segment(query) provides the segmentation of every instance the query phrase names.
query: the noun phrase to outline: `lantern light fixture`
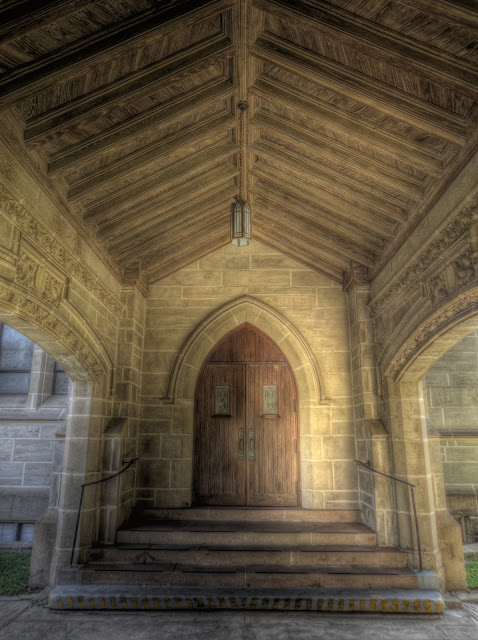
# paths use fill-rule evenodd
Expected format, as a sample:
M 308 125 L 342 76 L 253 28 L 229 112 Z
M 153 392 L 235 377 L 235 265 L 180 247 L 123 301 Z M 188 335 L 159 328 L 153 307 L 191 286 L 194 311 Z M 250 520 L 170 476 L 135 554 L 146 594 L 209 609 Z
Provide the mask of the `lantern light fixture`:
M 248 202 L 238 198 L 231 213 L 231 244 L 240 247 L 249 245 L 251 241 L 251 214 Z

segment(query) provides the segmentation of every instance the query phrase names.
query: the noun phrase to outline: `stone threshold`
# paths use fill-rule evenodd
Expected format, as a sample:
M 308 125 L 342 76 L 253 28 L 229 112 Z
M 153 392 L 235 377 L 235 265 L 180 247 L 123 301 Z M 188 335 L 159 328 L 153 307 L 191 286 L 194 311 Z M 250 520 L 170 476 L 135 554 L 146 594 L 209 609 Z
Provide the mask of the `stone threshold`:
M 58 585 L 51 591 L 49 598 L 49 610 L 60 612 L 77 611 L 162 611 L 213 610 L 306 611 L 317 613 L 325 613 L 438 614 L 444 613 L 444 600 L 438 591 L 424 590 L 330 589 L 218 588 L 188 587 L 156 587 L 120 585 Z

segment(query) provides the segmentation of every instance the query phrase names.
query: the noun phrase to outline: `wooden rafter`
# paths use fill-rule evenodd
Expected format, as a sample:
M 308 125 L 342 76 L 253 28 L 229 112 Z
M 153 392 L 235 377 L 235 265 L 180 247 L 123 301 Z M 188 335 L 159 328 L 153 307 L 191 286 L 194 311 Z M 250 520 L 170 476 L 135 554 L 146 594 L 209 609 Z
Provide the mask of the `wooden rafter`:
M 71 188 L 68 194 L 69 199 L 77 199 L 84 194 L 97 188 L 106 182 L 117 179 L 126 174 L 137 169 L 142 165 L 149 163 L 176 148 L 193 140 L 217 131 L 228 131 L 234 121 L 234 117 L 229 111 L 211 117 L 183 129 L 177 134 L 173 134 L 129 154 L 110 164 L 87 175 L 72 183 Z
M 441 154 L 427 148 L 422 145 L 376 127 L 316 98 L 311 98 L 299 90 L 290 87 L 281 82 L 270 78 L 262 77 L 257 79 L 251 90 L 255 95 L 270 101 L 284 103 L 299 111 L 307 114 L 318 120 L 321 124 L 360 142 L 367 146 L 372 147 L 405 163 L 429 174 L 439 176 L 442 168 Z
M 232 0 L 180 0 L 174 4 L 159 5 L 132 18 L 96 32 L 60 49 L 31 62 L 22 65 L 5 74 L 0 82 L 0 108 L 6 108 L 62 80 L 73 73 L 78 73 L 86 67 L 90 67 L 122 48 L 127 43 L 129 47 L 134 43 L 140 43 L 156 34 L 159 29 L 176 28 L 179 22 L 183 26 L 192 21 L 197 21 L 219 12 L 232 4 Z
M 254 0 L 257 6 L 280 17 L 305 23 L 307 28 L 316 28 L 328 33 L 335 39 L 367 55 L 378 56 L 382 60 L 408 71 L 419 74 L 462 95 L 478 100 L 478 71 L 475 65 L 462 58 L 458 58 L 427 44 L 423 44 L 406 36 L 371 22 L 322 0 Z
M 182 116 L 192 111 L 231 97 L 235 88 L 229 80 L 212 81 L 208 86 L 197 89 L 130 119 L 105 131 L 92 136 L 51 155 L 47 171 L 51 175 L 63 170 L 74 164 L 82 164 L 111 148 L 128 141 L 146 130 L 173 122 Z
M 461 147 L 466 141 L 466 125 L 463 117 L 394 87 L 369 77 L 318 54 L 307 50 L 272 34 L 262 34 L 252 48 L 252 54 L 262 60 L 269 62 L 327 88 L 410 124 Z
M 0 46 L 12 40 L 25 35 L 30 32 L 45 26 L 95 4 L 96 0 L 44 0 L 33 4 L 31 0 L 16 0 L 13 2 L 4 2 L 5 7 L 0 6 Z
M 422 179 L 404 172 L 392 166 L 379 161 L 372 156 L 364 154 L 337 141 L 333 142 L 327 137 L 311 129 L 295 123 L 284 117 L 269 112 L 257 111 L 253 118 L 253 123 L 299 141 L 303 144 L 309 145 L 335 162 L 353 167 L 357 171 L 379 182 L 383 182 L 393 189 L 406 195 L 412 193 L 422 196 Z
M 128 75 L 50 110 L 28 121 L 25 132 L 25 142 L 41 143 L 45 137 L 48 141 L 55 132 L 71 127 L 81 120 L 100 114 L 104 115 L 118 105 L 150 95 L 157 86 L 164 87 L 176 81 L 179 75 L 195 73 L 202 66 L 226 59 L 234 51 L 233 46 L 227 38 L 220 36 L 189 48 Z

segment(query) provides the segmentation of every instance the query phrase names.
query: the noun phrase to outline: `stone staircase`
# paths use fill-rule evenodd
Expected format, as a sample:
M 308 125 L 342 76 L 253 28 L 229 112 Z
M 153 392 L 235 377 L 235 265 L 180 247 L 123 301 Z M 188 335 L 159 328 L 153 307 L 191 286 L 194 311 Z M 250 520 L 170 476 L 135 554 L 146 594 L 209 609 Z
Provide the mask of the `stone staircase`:
M 309 595 L 334 591 L 343 594 L 358 590 L 351 602 L 368 601 L 367 590 L 394 592 L 396 600 L 398 589 L 415 602 L 425 594 L 416 590 L 437 588 L 432 575 L 424 576 L 409 568 L 407 554 L 396 549 L 378 547 L 375 533 L 359 522 L 359 511 L 340 511 L 285 509 L 242 509 L 210 508 L 146 510 L 139 519 L 118 530 L 115 546 L 99 546 L 89 550 L 86 564 L 81 568 L 78 578 L 86 597 L 96 589 L 119 589 L 124 592 L 139 589 L 131 602 L 139 602 L 157 593 L 166 598 L 171 606 L 185 589 L 185 605 L 206 592 L 214 599 L 225 589 L 237 604 L 240 592 L 243 604 L 255 593 L 269 602 L 272 592 L 281 598 L 299 591 Z M 430 596 L 427 591 L 426 598 L 437 603 L 440 594 Z

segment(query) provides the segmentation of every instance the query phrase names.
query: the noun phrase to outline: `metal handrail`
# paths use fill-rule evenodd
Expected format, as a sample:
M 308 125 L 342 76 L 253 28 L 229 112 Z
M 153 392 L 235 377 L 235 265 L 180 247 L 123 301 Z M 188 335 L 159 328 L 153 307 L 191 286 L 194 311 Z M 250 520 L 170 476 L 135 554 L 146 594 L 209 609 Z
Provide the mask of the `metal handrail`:
M 423 570 L 421 549 L 420 540 L 419 529 L 414 492 L 414 488 L 416 488 L 416 485 L 372 468 L 369 463 L 365 463 L 359 460 L 355 459 L 354 461 L 359 465 L 365 468 L 369 471 L 374 473 L 391 479 L 395 481 L 406 485 L 410 487 L 414 518 L 415 522 L 415 526 L 417 542 L 417 546 L 419 565 L 419 570 L 422 571 Z
M 85 487 L 102 483 L 117 477 L 127 471 L 139 458 L 137 457 L 131 459 L 124 468 L 112 475 L 106 477 L 99 480 L 81 484 L 81 492 L 79 506 L 72 549 L 70 561 L 70 566 L 74 565 L 73 564 L 74 554 L 75 553 L 77 537 L 81 518 L 83 500 L 84 496 L 84 491 Z M 126 460 L 122 460 L 122 464 L 125 464 Z

